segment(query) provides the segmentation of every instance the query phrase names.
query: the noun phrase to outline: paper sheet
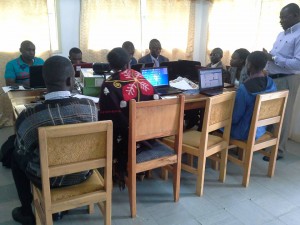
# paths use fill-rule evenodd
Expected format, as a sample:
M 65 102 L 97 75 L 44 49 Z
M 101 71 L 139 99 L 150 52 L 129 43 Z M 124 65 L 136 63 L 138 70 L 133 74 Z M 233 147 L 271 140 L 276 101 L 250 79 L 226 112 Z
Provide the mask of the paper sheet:
M 181 80 L 177 82 L 170 82 L 170 86 L 177 88 L 181 90 L 186 90 L 193 89 L 185 80 Z

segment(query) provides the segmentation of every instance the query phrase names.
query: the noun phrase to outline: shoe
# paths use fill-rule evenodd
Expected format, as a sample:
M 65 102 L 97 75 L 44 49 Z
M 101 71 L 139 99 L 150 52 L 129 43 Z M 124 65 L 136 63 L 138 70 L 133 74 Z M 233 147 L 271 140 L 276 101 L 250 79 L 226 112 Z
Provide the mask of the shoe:
M 269 157 L 268 156 L 264 156 L 263 159 L 265 161 L 269 162 Z M 283 156 L 279 156 L 279 154 L 276 159 L 277 160 L 279 160 L 283 158 Z
M 33 213 L 32 212 L 28 214 L 24 213 L 22 209 L 22 207 L 18 207 L 14 209 L 13 208 L 12 214 L 12 218 L 17 222 L 21 223 L 23 225 L 33 225 L 37 224 L 35 222 L 35 217 Z

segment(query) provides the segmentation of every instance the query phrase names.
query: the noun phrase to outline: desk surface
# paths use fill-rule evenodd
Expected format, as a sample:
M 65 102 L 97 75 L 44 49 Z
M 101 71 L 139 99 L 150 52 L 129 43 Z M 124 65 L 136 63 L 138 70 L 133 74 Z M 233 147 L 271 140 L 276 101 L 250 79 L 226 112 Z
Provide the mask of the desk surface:
M 30 103 L 34 101 L 40 100 L 40 96 L 44 94 L 46 90 L 47 89 L 38 89 L 36 90 L 15 91 L 12 91 L 8 92 L 8 96 L 10 100 L 12 105 L 15 118 L 19 115 L 23 108 L 24 110 L 24 104 Z M 200 108 L 205 108 L 205 101 L 210 97 L 202 94 L 195 94 L 189 95 L 191 94 L 185 94 L 185 110 Z M 235 89 L 229 88 L 228 89 L 224 89 L 224 92 L 228 91 L 232 91 Z

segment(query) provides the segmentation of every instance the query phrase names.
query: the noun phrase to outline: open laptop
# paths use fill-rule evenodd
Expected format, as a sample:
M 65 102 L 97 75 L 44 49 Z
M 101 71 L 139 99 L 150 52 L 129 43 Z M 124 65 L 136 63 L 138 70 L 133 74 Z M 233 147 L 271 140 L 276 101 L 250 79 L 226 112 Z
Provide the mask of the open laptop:
M 37 65 L 39 66 L 30 66 L 29 68 L 30 88 L 46 88 L 42 73 L 42 70 L 43 66 L 41 65 Z
M 164 66 L 168 67 L 169 80 L 175 80 L 178 76 L 182 75 L 180 74 L 179 65 L 178 61 L 167 61 L 169 62 L 164 62 L 160 63 L 161 68 L 162 67 L 166 67 Z
M 202 95 L 203 94 L 210 96 L 218 95 L 223 93 L 223 85 L 222 72 L 222 68 L 198 68 L 199 86 L 199 91 Z
M 180 76 L 184 77 L 194 82 L 198 82 L 198 78 L 197 67 L 200 67 L 201 65 L 202 64 L 198 61 L 184 60 L 178 60 L 178 65 Z
M 146 68 L 153 67 L 154 63 L 140 63 L 132 65 L 131 64 L 131 69 L 135 70 L 139 72 L 140 72 L 142 68 Z
M 80 77 L 80 72 L 81 68 L 93 68 L 93 63 L 80 63 L 76 64 L 73 64 L 74 69 L 75 73 L 75 77 Z
M 141 69 L 141 72 L 145 79 L 147 79 L 154 87 L 158 94 L 163 95 L 168 95 L 181 93 L 182 91 L 178 89 L 169 86 L 168 68 L 166 67 L 157 67 L 155 68 L 147 68 Z

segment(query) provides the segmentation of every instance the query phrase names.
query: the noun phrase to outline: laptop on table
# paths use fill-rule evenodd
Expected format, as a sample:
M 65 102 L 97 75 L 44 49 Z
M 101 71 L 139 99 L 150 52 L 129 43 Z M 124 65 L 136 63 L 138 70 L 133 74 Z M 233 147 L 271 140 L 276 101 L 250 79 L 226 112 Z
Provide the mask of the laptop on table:
M 155 68 L 147 68 L 141 69 L 141 72 L 145 79 L 147 79 L 155 89 L 159 95 L 169 95 L 181 93 L 182 91 L 178 89 L 169 86 L 168 68 L 166 67 L 157 67 Z
M 30 86 L 30 88 L 46 88 L 42 73 L 42 70 L 43 66 L 41 65 L 37 65 L 39 66 L 30 66 L 29 69 L 29 74 L 30 82 L 29 80 Z
M 202 95 L 203 94 L 210 96 L 218 95 L 223 93 L 223 87 L 222 68 L 198 68 L 199 86 L 199 91 Z

